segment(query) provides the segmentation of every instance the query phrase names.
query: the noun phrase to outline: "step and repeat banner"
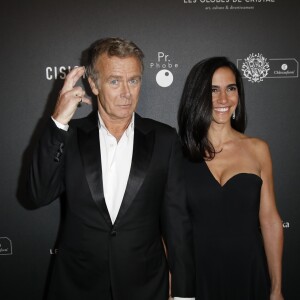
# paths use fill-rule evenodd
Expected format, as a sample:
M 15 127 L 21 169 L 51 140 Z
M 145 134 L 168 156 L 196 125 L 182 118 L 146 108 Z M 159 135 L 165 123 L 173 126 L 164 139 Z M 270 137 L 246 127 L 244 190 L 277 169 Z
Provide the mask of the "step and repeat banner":
M 33 147 L 44 124 L 53 110 L 58 93 L 69 70 L 80 65 L 82 53 L 96 40 L 103 37 L 115 36 L 133 40 L 145 53 L 145 66 L 142 90 L 138 110 L 141 115 L 161 121 L 177 127 L 176 118 L 179 100 L 186 77 L 192 66 L 203 58 L 214 56 L 226 56 L 237 64 L 244 78 L 248 123 L 246 134 L 264 139 L 271 147 L 277 204 L 282 218 L 285 236 L 283 268 L 283 286 L 286 300 L 299 300 L 300 290 L 298 280 L 300 244 L 300 186 L 299 182 L 300 156 L 300 84 L 299 73 L 300 51 L 300 4 L 293 0 L 102 0 L 72 1 L 68 0 L 20 1 L 11 0 L 1 3 L 1 76 L 0 80 L 1 100 L 1 170 L 0 183 L 1 187 L 0 208 L 0 300 L 28 299 L 33 300 L 43 299 L 49 269 L 59 250 L 55 246 L 63 210 L 59 200 L 41 209 L 32 209 L 25 196 L 26 174 Z M 77 110 L 75 118 L 86 116 L 93 108 L 83 106 Z M 88 79 L 83 78 L 80 84 L 86 88 Z

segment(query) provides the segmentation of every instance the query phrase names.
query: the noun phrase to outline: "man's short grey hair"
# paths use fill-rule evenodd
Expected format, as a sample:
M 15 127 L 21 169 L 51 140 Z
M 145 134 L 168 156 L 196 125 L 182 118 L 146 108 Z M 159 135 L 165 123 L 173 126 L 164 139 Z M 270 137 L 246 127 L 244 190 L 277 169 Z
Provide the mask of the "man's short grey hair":
M 140 48 L 136 44 L 131 41 L 125 39 L 109 37 L 102 39 L 96 41 L 89 47 L 87 55 L 87 64 L 86 68 L 87 76 L 90 77 L 96 83 L 98 82 L 99 76 L 98 72 L 95 70 L 95 66 L 99 58 L 102 54 L 106 54 L 110 57 L 115 56 L 120 58 L 133 57 L 137 58 L 139 60 L 141 67 L 142 72 L 144 68 L 143 62 L 144 54 Z

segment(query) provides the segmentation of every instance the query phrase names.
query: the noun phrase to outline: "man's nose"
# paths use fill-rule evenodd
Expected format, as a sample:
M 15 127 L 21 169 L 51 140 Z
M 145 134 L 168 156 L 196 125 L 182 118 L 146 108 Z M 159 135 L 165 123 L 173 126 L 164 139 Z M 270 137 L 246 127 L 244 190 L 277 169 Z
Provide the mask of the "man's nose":
M 131 94 L 130 88 L 128 82 L 124 82 L 122 86 L 122 91 L 121 96 L 127 98 L 128 98 L 132 95 Z

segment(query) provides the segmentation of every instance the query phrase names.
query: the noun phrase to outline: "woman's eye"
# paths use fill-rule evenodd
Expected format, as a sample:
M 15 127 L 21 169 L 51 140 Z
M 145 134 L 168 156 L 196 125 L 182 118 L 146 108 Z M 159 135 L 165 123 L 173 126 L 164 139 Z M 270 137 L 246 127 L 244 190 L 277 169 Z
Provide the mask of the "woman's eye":
M 228 87 L 228 92 L 233 92 L 237 91 L 237 87 L 235 86 L 230 86 L 232 87 Z

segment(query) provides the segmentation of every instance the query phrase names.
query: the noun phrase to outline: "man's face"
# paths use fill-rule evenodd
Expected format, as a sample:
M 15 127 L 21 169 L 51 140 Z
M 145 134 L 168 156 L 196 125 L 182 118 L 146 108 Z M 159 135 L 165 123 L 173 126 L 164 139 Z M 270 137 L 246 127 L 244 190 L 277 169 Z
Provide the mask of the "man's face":
M 95 67 L 95 68 L 99 75 L 98 83 L 91 85 L 93 93 L 98 96 L 98 109 L 102 117 L 110 121 L 125 121 L 131 118 L 132 114 L 135 110 L 138 102 L 141 85 L 141 80 L 142 72 L 141 65 L 138 59 L 134 57 L 121 58 L 114 56 L 110 57 L 103 53 L 99 58 Z

